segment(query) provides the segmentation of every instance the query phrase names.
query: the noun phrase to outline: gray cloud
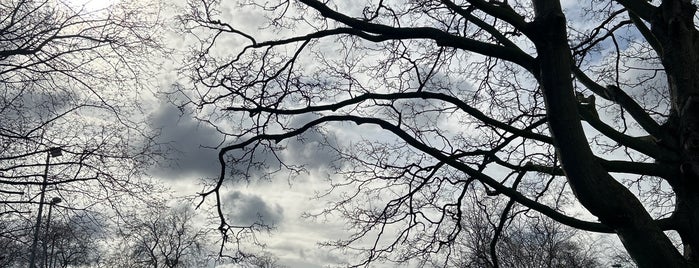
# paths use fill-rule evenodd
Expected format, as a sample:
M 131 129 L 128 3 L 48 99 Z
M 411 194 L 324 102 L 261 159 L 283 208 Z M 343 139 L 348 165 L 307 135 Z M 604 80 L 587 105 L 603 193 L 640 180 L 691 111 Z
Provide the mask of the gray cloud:
M 289 139 L 284 155 L 284 160 L 296 164 L 302 164 L 312 169 L 322 169 L 326 168 L 334 161 L 338 161 L 338 155 L 330 146 L 338 147 L 338 143 L 335 138 L 334 133 L 326 131 L 316 127 L 308 130 L 299 136 Z M 291 126 L 298 127 L 320 117 L 314 114 L 306 114 L 300 116 L 294 117 L 290 123 Z
M 168 179 L 173 179 L 207 177 L 214 177 L 218 175 L 220 168 L 218 161 L 218 150 L 206 147 L 216 147 L 223 139 L 223 135 L 212 127 L 196 120 L 187 108 L 179 108 L 169 103 L 161 102 L 159 107 L 152 115 L 149 120 L 151 125 L 159 134 L 156 140 L 161 146 L 161 150 L 168 161 L 160 161 L 149 170 L 153 175 Z
M 252 224 L 256 222 L 268 225 L 277 225 L 283 220 L 284 216 L 283 208 L 279 204 L 270 205 L 257 195 L 243 193 L 239 191 L 234 191 L 225 195 L 222 199 L 223 206 L 228 212 L 226 216 L 228 217 L 228 221 L 233 224 L 248 225 Z

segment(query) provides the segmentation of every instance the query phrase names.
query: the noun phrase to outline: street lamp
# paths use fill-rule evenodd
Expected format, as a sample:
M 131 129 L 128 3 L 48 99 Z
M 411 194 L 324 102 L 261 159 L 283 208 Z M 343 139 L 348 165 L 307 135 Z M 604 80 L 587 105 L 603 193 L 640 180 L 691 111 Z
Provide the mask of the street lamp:
M 39 234 L 41 222 L 41 219 L 47 183 L 48 171 L 51 157 L 57 157 L 62 155 L 62 149 L 59 147 L 53 147 L 48 149 L 47 153 L 46 160 L 45 170 L 43 176 L 43 181 L 40 196 L 39 206 L 37 218 L 34 230 L 34 236 L 31 249 L 30 262 L 30 268 L 36 268 L 36 250 Z
M 62 149 L 59 147 L 51 147 L 53 148 L 49 148 L 49 153 L 51 157 L 55 157 L 62 156 Z
M 43 268 L 44 267 L 48 267 L 47 262 L 49 263 L 47 252 L 48 244 L 47 242 L 50 228 L 52 210 L 53 206 L 61 202 L 63 200 L 62 199 L 58 197 L 53 197 L 49 204 L 49 211 L 48 213 L 46 227 L 44 236 L 45 236 L 43 244 L 44 262 Z M 53 257 L 53 247 L 54 239 L 52 239 L 52 245 L 51 260 Z

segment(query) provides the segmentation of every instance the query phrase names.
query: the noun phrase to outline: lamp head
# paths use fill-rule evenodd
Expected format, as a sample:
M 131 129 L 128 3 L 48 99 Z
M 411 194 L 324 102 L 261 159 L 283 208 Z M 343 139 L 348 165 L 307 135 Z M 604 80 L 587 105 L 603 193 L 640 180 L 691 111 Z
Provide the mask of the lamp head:
M 62 199 L 58 197 L 54 197 L 54 199 L 53 197 L 50 203 L 53 204 L 57 204 L 63 201 L 62 200 Z
M 51 156 L 51 157 L 55 157 L 63 155 L 62 154 L 62 149 L 59 147 L 51 147 L 53 148 L 49 148 L 49 152 Z

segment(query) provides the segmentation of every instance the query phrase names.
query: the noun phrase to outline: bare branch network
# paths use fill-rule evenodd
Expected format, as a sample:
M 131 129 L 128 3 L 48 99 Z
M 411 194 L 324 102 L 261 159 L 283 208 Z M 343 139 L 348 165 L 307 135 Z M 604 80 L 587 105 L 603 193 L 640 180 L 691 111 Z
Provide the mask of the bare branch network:
M 146 165 L 158 156 L 153 152 L 152 132 L 146 124 L 139 91 L 150 89 L 146 79 L 155 57 L 164 51 L 159 35 L 162 28 L 157 6 L 148 1 L 124 1 L 109 7 L 90 9 L 77 1 L 29 0 L 9 0 L 0 2 L 0 217 L 0 267 L 62 267 L 94 264 L 100 259 L 98 241 L 104 237 L 106 225 L 125 221 L 123 217 L 136 207 L 157 202 L 164 189 L 142 175 Z
M 476 227 L 468 221 L 470 213 L 485 212 L 490 248 L 480 263 L 485 267 L 507 266 L 499 256 L 500 234 L 514 223 L 541 216 L 579 230 L 616 234 L 639 267 L 697 267 L 699 240 L 699 115 L 699 37 L 694 4 L 688 0 L 639 1 L 632 0 L 576 2 L 542 1 L 423 0 L 415 1 L 241 1 L 239 8 L 259 17 L 249 21 L 234 18 L 227 23 L 217 1 L 190 2 L 190 12 L 180 18 L 199 39 L 201 48 L 188 60 L 194 87 L 182 89 L 204 120 L 235 142 L 220 146 L 221 171 L 217 181 L 200 196 L 216 199 L 223 236 L 258 229 L 254 226 L 239 226 L 225 215 L 220 194 L 225 182 L 273 178 L 280 173 L 301 176 L 320 170 L 329 174 L 328 208 L 313 216 L 342 215 L 353 233 L 347 238 L 328 243 L 361 256 L 351 266 L 367 266 L 374 261 L 415 262 L 451 266 L 464 258 L 462 245 Z M 316 150 L 322 165 L 285 156 L 286 149 L 299 142 Z M 678 233 L 681 249 L 674 246 L 668 230 Z

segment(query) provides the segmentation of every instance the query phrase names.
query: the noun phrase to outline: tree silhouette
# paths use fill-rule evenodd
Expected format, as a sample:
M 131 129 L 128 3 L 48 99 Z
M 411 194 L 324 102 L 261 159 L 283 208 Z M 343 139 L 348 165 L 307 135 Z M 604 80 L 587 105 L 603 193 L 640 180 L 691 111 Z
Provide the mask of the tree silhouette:
M 120 244 L 110 265 L 124 267 L 202 267 L 208 265 L 214 250 L 208 247 L 207 232 L 200 226 L 196 226 L 195 212 L 188 206 L 171 208 L 152 208 L 144 213 L 129 220 L 121 228 L 118 240 Z
M 401 262 L 442 253 L 464 237 L 465 195 L 472 188 L 483 197 L 496 196 L 578 230 L 616 234 L 639 267 L 697 267 L 699 240 L 699 115 L 699 36 L 695 23 L 695 5 L 689 0 L 638 1 L 633 0 L 566 2 L 565 9 L 559 1 L 485 1 L 481 0 L 351 1 L 239 1 L 253 20 L 228 22 L 214 0 L 191 3 L 192 12 L 182 18 L 202 45 L 189 61 L 195 86 L 186 93 L 201 112 L 200 116 L 234 141 L 220 146 L 221 173 L 216 184 L 200 195 L 218 201 L 223 235 L 249 228 L 230 224 L 221 208 L 220 189 L 229 177 L 252 179 L 282 172 L 301 174 L 313 167 L 282 155 L 297 140 L 312 146 L 320 144 L 334 176 L 329 177 L 331 192 L 341 196 L 324 212 L 344 215 L 354 234 L 330 244 L 362 253 L 358 267 L 377 261 Z M 683 248 L 678 250 L 664 231 L 677 231 Z M 579 215 L 570 208 L 579 204 L 594 217 Z
M 501 222 L 489 219 L 486 213 L 479 213 L 475 207 L 474 211 L 464 218 L 464 227 L 470 231 L 464 238 L 456 242 L 456 246 L 452 253 L 457 256 L 446 266 L 453 267 L 558 267 L 602 267 L 600 254 L 586 247 L 576 239 L 576 230 L 565 226 L 548 218 L 542 217 L 529 218 L 525 221 L 512 219 L 507 221 L 507 226 L 496 226 Z M 496 241 L 491 238 L 497 236 Z
M 120 1 L 112 6 L 94 10 L 70 1 L 37 1 L 11 0 L 0 3 L 0 213 L 5 221 L 24 219 L 37 210 L 38 204 L 47 205 L 51 197 L 62 198 L 62 208 L 106 213 L 158 194 L 160 190 L 141 177 L 145 165 L 153 156 L 148 126 L 140 123 L 145 120 L 138 91 L 148 89 L 147 81 L 143 80 L 154 59 L 149 57 L 162 52 L 158 34 L 162 18 L 156 17 L 159 7 L 147 1 Z M 124 94 L 124 89 L 131 89 L 133 93 Z
M 98 263 L 105 254 L 98 245 L 98 241 L 102 241 L 103 230 L 92 222 L 96 220 L 86 213 L 72 213 L 72 215 L 66 218 L 55 215 L 51 219 L 51 223 L 47 231 L 43 232 L 39 239 L 43 248 L 36 253 L 37 267 L 57 267 L 84 266 Z M 34 224 L 34 219 L 19 220 L 11 218 L 3 221 L 0 227 L 0 248 L 2 252 L 0 256 L 0 264 L 4 267 L 28 267 L 30 262 L 30 241 L 25 241 L 32 235 Z M 49 218 L 45 218 L 43 222 L 48 222 Z

